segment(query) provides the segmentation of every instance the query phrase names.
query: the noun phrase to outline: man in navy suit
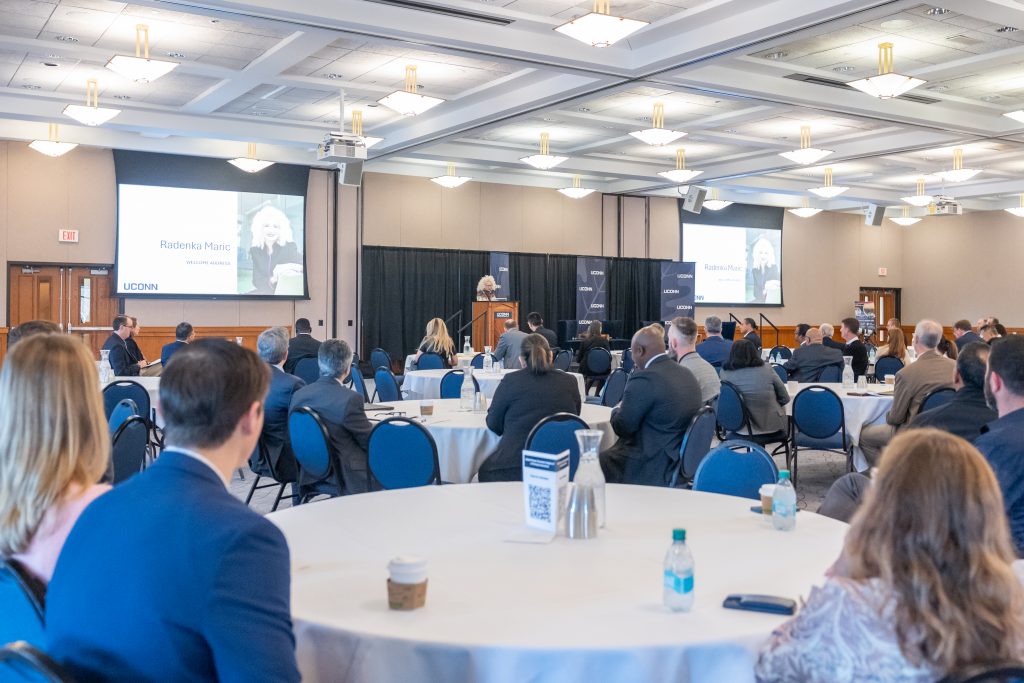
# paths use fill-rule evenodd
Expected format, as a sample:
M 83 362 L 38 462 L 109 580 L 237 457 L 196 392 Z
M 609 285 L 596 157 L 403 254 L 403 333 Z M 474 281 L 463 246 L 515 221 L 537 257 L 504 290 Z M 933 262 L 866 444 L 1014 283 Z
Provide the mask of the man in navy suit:
M 300 484 L 303 491 L 314 490 L 335 495 L 343 495 L 368 492 L 368 443 L 371 426 L 365 412 L 362 395 L 342 385 L 350 373 L 353 356 L 351 349 L 345 341 L 330 338 L 320 345 L 318 359 L 321 376 L 317 381 L 297 390 L 292 397 L 290 412 L 302 407 L 312 408 L 323 420 L 327 429 L 331 448 L 336 455 L 341 468 L 342 490 L 338 491 L 336 485 L 331 482 L 309 480 L 305 472 L 300 475 Z
M 175 341 L 163 346 L 161 353 L 161 364 L 165 369 L 169 359 L 174 353 L 195 339 L 195 334 L 192 325 L 186 322 L 182 322 L 176 326 L 175 337 Z
M 286 329 L 282 327 L 273 327 L 262 332 L 257 339 L 257 353 L 271 368 L 270 390 L 264 403 L 264 423 L 258 447 L 249 460 L 250 468 L 259 475 L 273 478 L 280 482 L 292 482 L 294 495 L 297 480 L 298 466 L 291 448 L 288 432 L 288 417 L 291 401 L 296 390 L 306 386 L 303 380 L 283 371 L 283 366 L 287 359 L 289 338 Z M 266 458 L 260 459 L 259 448 L 263 449 Z
M 974 343 L 979 343 L 983 341 L 973 330 L 970 322 L 966 319 L 962 319 L 953 324 L 953 334 L 958 351 L 962 351 L 967 344 Z
M 743 319 L 741 326 L 741 331 L 745 334 L 743 338 L 752 342 L 759 353 L 762 348 L 762 341 L 757 331 L 758 327 L 753 318 L 748 317 Z
M 705 319 L 705 340 L 696 346 L 696 352 L 714 367 L 720 367 L 728 358 L 731 351 L 732 341 L 722 338 L 722 320 L 716 316 L 711 316 Z
M 72 671 L 76 681 L 299 681 L 290 608 L 290 561 L 286 539 L 274 524 L 249 509 L 226 489 L 233 471 L 245 462 L 260 435 L 270 371 L 256 354 L 224 339 L 200 339 L 179 351 L 161 379 L 160 401 L 168 447 L 151 467 L 95 501 L 80 516 L 62 550 L 47 596 L 46 615 L 49 654 Z
M 321 342 L 312 336 L 312 329 L 310 321 L 305 318 L 298 318 L 295 323 L 295 330 L 296 336 L 289 341 L 288 350 L 288 358 L 282 370 L 288 373 L 294 373 L 295 367 L 301 359 L 317 357 Z
M 112 325 L 113 331 L 101 348 L 109 352 L 108 359 L 115 376 L 139 376 L 141 368 L 146 366 L 145 360 L 137 361 L 131 357 L 126 340 L 130 337 L 132 328 L 130 317 L 123 315 L 118 315 L 113 320 Z

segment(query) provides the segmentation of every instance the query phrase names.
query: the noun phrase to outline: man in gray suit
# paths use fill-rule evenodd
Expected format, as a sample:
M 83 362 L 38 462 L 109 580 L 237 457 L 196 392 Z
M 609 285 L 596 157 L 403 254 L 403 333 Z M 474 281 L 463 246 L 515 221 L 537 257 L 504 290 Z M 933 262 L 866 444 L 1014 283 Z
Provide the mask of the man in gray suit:
M 806 344 L 796 349 L 792 357 L 783 364 L 789 375 L 789 379 L 800 382 L 817 382 L 822 369 L 829 366 L 836 366 L 841 370 L 844 364 L 842 352 L 837 349 L 824 346 L 822 342 L 823 336 L 820 329 L 809 328 L 805 333 Z
M 864 426 L 860 436 L 860 445 L 868 462 L 873 466 L 877 463 L 883 449 L 896 433 L 910 422 L 919 411 L 923 399 L 934 390 L 953 386 L 956 369 L 956 362 L 938 353 L 936 349 L 944 330 L 936 321 L 922 320 L 914 330 L 913 345 L 918 359 L 897 372 L 892 405 L 886 417 L 886 424 Z
M 493 354 L 497 360 L 502 362 L 505 369 L 520 369 L 519 360 L 521 356 L 522 344 L 527 334 L 519 330 L 516 320 L 507 320 L 504 324 L 505 331 L 501 336 Z

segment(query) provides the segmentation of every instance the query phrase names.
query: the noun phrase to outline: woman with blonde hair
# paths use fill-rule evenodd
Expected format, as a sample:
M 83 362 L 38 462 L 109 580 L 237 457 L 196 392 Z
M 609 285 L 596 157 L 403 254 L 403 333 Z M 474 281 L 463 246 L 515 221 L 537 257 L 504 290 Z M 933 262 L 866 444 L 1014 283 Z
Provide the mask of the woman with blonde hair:
M 892 329 L 889 333 L 888 343 L 878 348 L 876 356 L 876 359 L 886 356 L 897 358 L 905 364 L 907 363 L 907 347 L 904 333 L 899 327 Z
M 107 469 L 111 447 L 94 360 L 85 345 L 78 338 L 46 333 L 23 340 L 8 355 L 0 372 L 0 556 L 15 560 L 45 584 L 49 582 L 65 539 L 86 505 L 111 487 L 97 484 Z
M 846 681 L 931 682 L 970 665 L 983 665 L 1024 659 L 1024 588 L 1011 565 L 1016 559 L 999 485 L 985 458 L 965 440 L 934 428 L 902 432 L 886 448 L 876 478 L 850 527 L 841 557 L 823 587 L 814 589 L 800 613 L 777 629 L 762 651 L 756 668 L 757 681 L 842 682 Z
M 422 353 L 434 353 L 440 355 L 448 367 L 454 366 L 456 357 L 455 345 L 449 334 L 445 321 L 437 317 L 429 321 L 426 327 L 425 335 L 418 348 L 415 360 L 417 364 Z
M 252 244 L 249 253 L 252 264 L 252 281 L 254 289 L 248 294 L 271 295 L 276 293 L 301 294 L 301 291 L 278 292 L 279 283 L 286 289 L 295 290 L 296 278 L 300 278 L 303 271 L 303 258 L 294 239 L 293 230 L 288 216 L 280 209 L 271 205 L 266 205 L 256 212 L 251 221 Z

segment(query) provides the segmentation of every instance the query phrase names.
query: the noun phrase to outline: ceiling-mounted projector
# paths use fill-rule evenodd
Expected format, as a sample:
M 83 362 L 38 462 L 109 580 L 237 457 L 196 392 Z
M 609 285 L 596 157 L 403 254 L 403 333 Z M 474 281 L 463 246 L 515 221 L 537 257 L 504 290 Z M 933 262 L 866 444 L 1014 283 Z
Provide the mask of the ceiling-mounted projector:
M 962 204 L 957 201 L 952 197 L 940 195 L 933 196 L 933 204 L 934 208 L 933 215 L 939 216 L 944 215 L 962 215 L 963 211 Z
M 317 151 L 317 161 L 337 163 L 347 163 L 367 160 L 367 152 L 364 137 L 344 132 L 329 132 L 318 146 Z

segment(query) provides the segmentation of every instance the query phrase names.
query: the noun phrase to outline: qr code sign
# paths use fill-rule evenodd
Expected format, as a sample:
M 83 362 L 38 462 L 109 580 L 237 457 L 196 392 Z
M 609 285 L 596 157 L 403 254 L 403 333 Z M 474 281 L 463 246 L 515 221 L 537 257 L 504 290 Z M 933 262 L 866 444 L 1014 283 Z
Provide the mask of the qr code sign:
M 551 514 L 551 492 L 549 488 L 533 485 L 529 485 L 529 501 L 530 517 L 537 520 L 550 523 L 552 521 Z

